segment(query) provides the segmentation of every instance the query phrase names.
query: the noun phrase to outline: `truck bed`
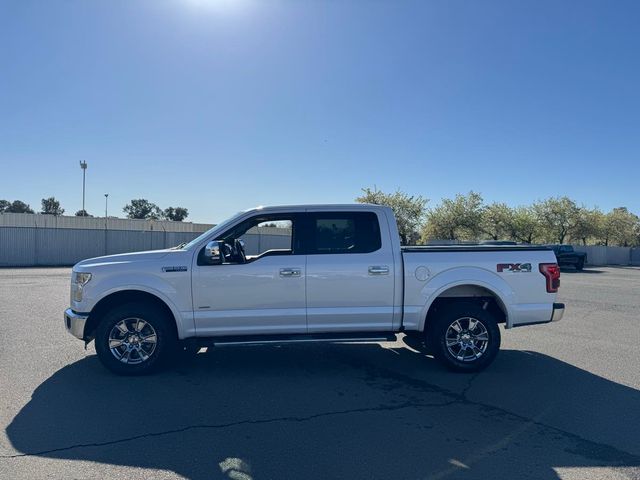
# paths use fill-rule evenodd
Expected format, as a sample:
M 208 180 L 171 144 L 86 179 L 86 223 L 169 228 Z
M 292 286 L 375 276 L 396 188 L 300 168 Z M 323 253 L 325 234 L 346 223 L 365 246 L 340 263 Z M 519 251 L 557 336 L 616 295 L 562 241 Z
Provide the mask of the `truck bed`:
M 518 245 L 446 245 L 442 246 L 406 246 L 401 248 L 404 280 L 404 306 L 403 327 L 409 330 L 420 329 L 426 314 L 425 307 L 437 297 L 484 296 L 494 296 L 507 315 L 507 327 L 547 321 L 551 319 L 555 294 L 546 292 L 546 280 L 538 266 L 543 263 L 555 263 L 556 259 L 552 250 L 544 246 Z

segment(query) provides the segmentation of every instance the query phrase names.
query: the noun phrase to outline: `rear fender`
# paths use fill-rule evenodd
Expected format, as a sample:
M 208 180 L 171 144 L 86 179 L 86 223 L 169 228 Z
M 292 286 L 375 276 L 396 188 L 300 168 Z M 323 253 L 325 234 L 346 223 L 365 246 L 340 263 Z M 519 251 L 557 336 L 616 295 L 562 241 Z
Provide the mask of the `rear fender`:
M 440 273 L 433 277 L 424 287 L 421 291 L 422 297 L 427 299 L 420 313 L 419 319 L 419 330 L 424 331 L 427 314 L 434 301 L 440 296 L 448 290 L 454 287 L 467 285 L 481 287 L 492 293 L 500 303 L 506 314 L 506 329 L 511 327 L 512 312 L 511 305 L 515 303 L 516 298 L 516 294 L 506 281 L 494 273 L 481 268 L 471 267 L 461 267 L 447 270 Z

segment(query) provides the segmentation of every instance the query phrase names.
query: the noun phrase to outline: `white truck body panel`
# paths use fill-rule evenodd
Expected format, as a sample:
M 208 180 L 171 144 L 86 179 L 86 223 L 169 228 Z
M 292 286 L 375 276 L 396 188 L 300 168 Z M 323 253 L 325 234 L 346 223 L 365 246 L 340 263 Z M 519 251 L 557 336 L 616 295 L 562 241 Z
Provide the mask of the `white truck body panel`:
M 381 236 L 382 246 L 378 251 L 367 253 L 307 255 L 307 283 L 307 321 L 309 333 L 331 332 L 378 331 L 392 331 L 396 300 L 394 289 L 397 282 L 392 242 L 388 234 Z M 380 209 L 375 212 L 380 223 L 386 225 L 386 216 L 384 211 Z
M 544 276 L 538 270 L 538 263 L 555 263 L 555 258 L 552 251 L 516 251 L 512 250 L 479 252 L 427 251 L 416 253 L 410 251 L 403 254 L 405 264 L 405 298 L 403 326 L 408 330 L 423 330 L 427 312 L 433 301 L 455 287 L 472 285 L 486 289 L 497 297 L 506 311 L 508 328 L 527 323 L 540 323 L 550 320 L 555 294 L 546 292 L 546 282 Z M 497 272 L 496 265 L 503 263 L 532 263 L 532 272 Z M 421 281 L 416 278 L 416 270 L 422 266 L 428 273 L 426 280 Z
M 221 265 L 213 269 L 209 266 L 198 266 L 194 260 L 192 268 L 193 282 L 194 319 L 198 336 L 231 335 L 273 333 L 306 333 L 307 329 L 305 298 L 305 259 L 303 255 L 267 257 L 256 262 L 239 265 Z M 300 276 L 283 277 L 279 275 L 280 269 L 291 268 L 300 270 Z
M 191 297 L 191 271 L 164 273 L 161 266 L 170 265 L 188 265 L 191 261 L 192 253 L 180 250 L 161 250 L 130 254 L 114 255 L 85 260 L 73 266 L 75 271 L 92 273 L 92 279 L 84 288 L 84 293 L 81 303 L 71 298 L 71 309 L 77 312 L 91 312 L 99 301 L 115 293 L 129 290 L 146 292 L 156 296 L 165 302 L 174 315 L 179 338 L 186 338 L 195 335 L 195 326 L 193 316 L 193 305 Z

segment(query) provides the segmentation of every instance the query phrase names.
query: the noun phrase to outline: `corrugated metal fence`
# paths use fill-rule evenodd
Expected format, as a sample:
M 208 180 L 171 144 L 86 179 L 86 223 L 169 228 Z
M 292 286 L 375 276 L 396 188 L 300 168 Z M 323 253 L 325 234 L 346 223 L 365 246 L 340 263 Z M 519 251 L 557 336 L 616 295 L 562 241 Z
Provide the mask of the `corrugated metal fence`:
M 201 234 L 197 232 L 172 232 L 117 230 L 100 230 L 65 228 L 0 227 L 0 267 L 64 266 L 74 264 L 84 259 L 119 253 L 135 252 L 173 247 L 183 242 L 188 242 Z M 247 254 L 252 255 L 271 248 L 287 248 L 291 243 L 290 236 L 267 233 L 245 234 L 246 250 Z
M 46 266 L 63 266 L 72 265 L 83 259 L 112 254 L 167 248 L 192 240 L 198 236 L 200 232 L 135 231 L 125 230 L 97 230 L 93 229 L 0 227 L 0 267 Z M 290 244 L 290 236 L 270 233 L 245 234 L 246 252 L 251 255 L 272 248 L 288 248 Z
M 36 214 L 1 213 L 0 218 L 0 227 L 23 227 L 46 228 L 67 228 L 104 230 L 102 229 L 117 230 L 142 231 L 152 230 L 178 232 L 203 232 L 209 229 L 214 225 L 188 222 L 178 222 L 162 220 L 152 220 L 109 217 L 90 217 L 60 216 Z
M 119 219 L 90 218 L 76 217 L 55 217 L 48 215 L 24 214 L 0 214 L 0 267 L 49 266 L 65 266 L 72 265 L 86 258 L 130 252 L 168 248 L 193 239 L 213 226 L 206 224 Z M 270 248 L 286 248 L 290 246 L 290 231 L 278 228 L 251 229 L 244 237 L 247 254 L 255 254 Z
M 66 228 L 0 227 L 0 266 L 53 266 L 72 265 L 83 259 L 104 255 L 165 248 L 189 241 L 198 236 L 199 232 L 182 232 L 76 229 Z
M 575 245 L 574 250 L 587 253 L 587 265 L 599 266 L 612 265 L 617 265 L 630 266 L 628 265 L 640 266 L 640 248 L 623 247 L 613 246 L 594 246 L 590 245 L 586 246 L 580 245 Z

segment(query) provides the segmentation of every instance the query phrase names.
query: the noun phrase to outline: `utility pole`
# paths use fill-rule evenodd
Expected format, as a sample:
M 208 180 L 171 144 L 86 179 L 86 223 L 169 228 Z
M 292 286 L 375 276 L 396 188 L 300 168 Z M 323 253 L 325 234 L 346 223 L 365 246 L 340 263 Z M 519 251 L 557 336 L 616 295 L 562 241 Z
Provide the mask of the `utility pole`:
M 83 194 L 82 201 L 82 206 L 83 216 L 86 216 L 85 203 L 85 182 L 86 176 L 87 162 L 85 161 L 80 161 L 80 165 L 83 172 L 83 183 L 82 196 Z
M 107 193 L 104 194 L 105 198 L 105 220 L 108 216 L 108 198 L 109 194 Z

